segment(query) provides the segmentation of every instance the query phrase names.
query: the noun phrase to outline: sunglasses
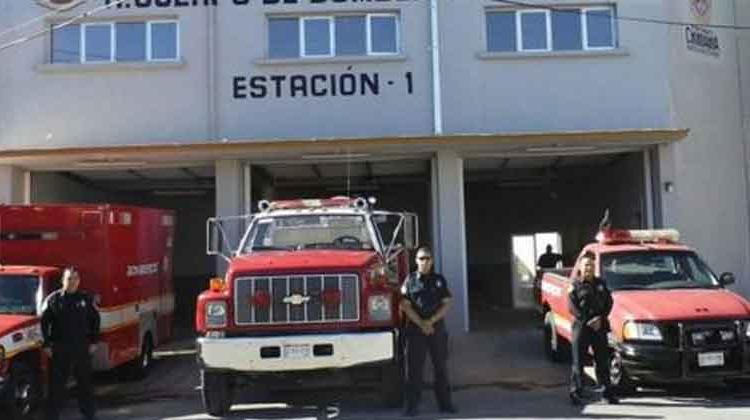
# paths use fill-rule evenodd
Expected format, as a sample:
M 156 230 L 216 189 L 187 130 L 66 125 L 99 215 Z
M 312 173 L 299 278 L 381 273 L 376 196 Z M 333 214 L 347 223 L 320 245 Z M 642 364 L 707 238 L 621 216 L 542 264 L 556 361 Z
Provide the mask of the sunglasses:
M 431 260 L 431 257 L 427 256 L 424 256 L 416 258 L 421 261 L 427 261 Z

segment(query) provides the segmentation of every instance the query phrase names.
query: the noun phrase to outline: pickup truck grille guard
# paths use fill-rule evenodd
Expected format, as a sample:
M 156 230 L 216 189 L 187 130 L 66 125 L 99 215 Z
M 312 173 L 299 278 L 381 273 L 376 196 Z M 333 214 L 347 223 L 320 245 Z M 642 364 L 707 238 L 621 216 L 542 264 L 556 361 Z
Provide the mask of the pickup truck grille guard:
M 678 349 L 682 355 L 681 360 L 682 377 L 687 378 L 692 377 L 709 376 L 721 373 L 738 373 L 748 370 L 747 353 L 750 349 L 744 334 L 743 322 L 731 320 L 712 322 L 680 322 L 676 323 Z M 724 352 L 725 363 L 721 366 L 707 368 L 698 366 L 698 354 L 705 352 Z M 700 333 L 706 335 L 703 343 L 695 343 L 693 339 L 693 333 Z M 731 332 L 734 338 L 725 340 L 721 338 L 722 333 L 727 334 Z
M 235 281 L 235 322 L 238 326 L 313 323 L 326 323 L 357 322 L 360 318 L 360 308 L 359 277 L 355 274 L 294 274 L 290 275 L 238 277 Z M 255 298 L 260 294 L 269 297 L 268 304 L 258 304 Z

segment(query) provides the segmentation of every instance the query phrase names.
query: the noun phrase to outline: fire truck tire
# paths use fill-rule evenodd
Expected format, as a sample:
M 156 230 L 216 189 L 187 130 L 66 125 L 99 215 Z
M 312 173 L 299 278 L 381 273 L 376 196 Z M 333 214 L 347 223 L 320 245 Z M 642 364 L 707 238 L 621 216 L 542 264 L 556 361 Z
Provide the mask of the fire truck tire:
M 636 391 L 636 384 L 629 376 L 623 366 L 622 358 L 618 350 L 613 349 L 611 350 L 610 365 L 610 383 L 618 395 L 625 396 L 634 394 Z
M 12 384 L 7 405 L 11 419 L 16 420 L 24 420 L 34 418 L 35 412 L 41 400 L 41 390 L 40 376 L 36 370 L 32 368 L 22 361 L 17 361 L 11 368 L 11 372 L 10 376 Z
M 223 374 L 208 372 L 201 370 L 201 394 L 203 406 L 206 412 L 212 416 L 217 417 L 224 417 L 229 413 L 232 403 L 232 389 L 229 376 Z
M 550 361 L 558 363 L 565 361 L 565 354 L 563 349 L 564 343 L 564 339 L 557 334 L 553 318 L 551 312 L 546 312 L 544 319 L 544 340 L 543 345 L 545 354 Z
M 383 403 L 387 408 L 395 408 L 399 407 L 403 404 L 404 384 L 404 379 L 403 368 L 401 363 L 396 362 L 388 365 L 382 368 L 382 372 L 381 395 Z

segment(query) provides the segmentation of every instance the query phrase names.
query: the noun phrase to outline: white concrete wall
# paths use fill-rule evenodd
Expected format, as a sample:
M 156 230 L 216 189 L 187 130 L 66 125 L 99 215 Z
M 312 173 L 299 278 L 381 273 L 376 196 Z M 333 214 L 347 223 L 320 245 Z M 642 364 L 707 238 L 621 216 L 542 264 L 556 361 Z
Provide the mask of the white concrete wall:
M 695 247 L 716 272 L 730 271 L 737 275 L 738 283 L 736 289 L 750 297 L 750 270 L 748 266 L 748 205 L 745 150 L 740 109 L 740 94 L 738 72 L 738 57 L 735 31 L 714 29 L 719 36 L 721 50 L 719 58 L 687 50 L 684 27 L 675 26 L 668 31 L 671 47 L 669 53 L 672 126 L 676 128 L 690 128 L 690 136 L 680 143 L 660 149 L 664 225 L 678 227 L 685 242 Z M 733 2 L 713 1 L 710 18 L 698 19 L 691 13 L 688 2 L 669 1 L 664 1 L 666 16 L 670 20 L 732 25 L 734 21 Z M 675 191 L 669 193 L 664 191 L 664 182 L 673 182 Z

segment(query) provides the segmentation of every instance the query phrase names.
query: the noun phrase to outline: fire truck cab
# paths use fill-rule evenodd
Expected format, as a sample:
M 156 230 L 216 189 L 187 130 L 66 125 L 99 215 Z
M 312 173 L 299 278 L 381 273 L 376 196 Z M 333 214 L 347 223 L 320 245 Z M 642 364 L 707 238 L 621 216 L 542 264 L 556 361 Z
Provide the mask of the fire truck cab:
M 399 404 L 401 397 L 402 369 L 399 348 L 400 315 L 398 310 L 399 288 L 409 271 L 409 253 L 417 242 L 417 217 L 412 214 L 373 210 L 374 200 L 335 197 L 330 199 L 260 202 L 258 214 L 240 217 L 248 224 L 239 246 L 226 256 L 228 269 L 224 278 L 211 280 L 211 288 L 197 298 L 196 328 L 200 336 L 197 341 L 204 407 L 212 415 L 225 415 L 231 407 L 234 392 L 242 385 L 253 385 L 256 389 L 293 388 L 314 389 L 332 386 L 376 385 L 389 405 Z M 210 218 L 208 254 L 218 254 L 222 220 Z

